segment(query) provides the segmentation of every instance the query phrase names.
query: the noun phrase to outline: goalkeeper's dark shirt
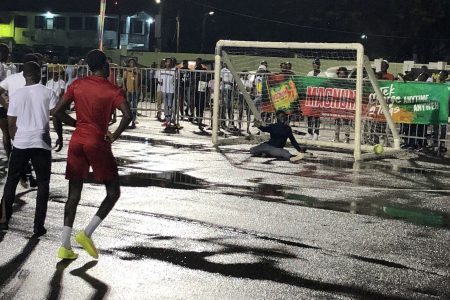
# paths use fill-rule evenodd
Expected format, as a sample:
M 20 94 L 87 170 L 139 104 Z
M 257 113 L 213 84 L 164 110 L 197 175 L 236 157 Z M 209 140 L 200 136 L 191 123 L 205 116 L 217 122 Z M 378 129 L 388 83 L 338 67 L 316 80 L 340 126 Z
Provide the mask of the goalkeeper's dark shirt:
M 286 144 L 287 139 L 289 138 L 292 144 L 298 152 L 303 152 L 306 150 L 300 146 L 293 135 L 291 127 L 282 123 L 276 123 L 274 124 L 270 124 L 266 126 L 260 126 L 259 128 L 261 131 L 270 133 L 270 140 L 267 142 L 272 146 L 279 148 L 284 148 Z

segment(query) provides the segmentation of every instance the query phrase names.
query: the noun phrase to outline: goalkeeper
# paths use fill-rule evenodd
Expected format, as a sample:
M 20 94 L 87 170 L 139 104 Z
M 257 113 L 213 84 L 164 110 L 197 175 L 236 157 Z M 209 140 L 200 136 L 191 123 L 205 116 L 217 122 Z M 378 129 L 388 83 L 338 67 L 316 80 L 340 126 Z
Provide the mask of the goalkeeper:
M 255 156 L 259 156 L 261 155 L 284 159 L 294 163 L 304 158 L 306 150 L 306 146 L 300 146 L 293 135 L 292 128 L 288 125 L 288 117 L 285 111 L 279 109 L 276 113 L 276 123 L 265 126 L 261 125 L 260 121 L 255 120 L 255 126 L 259 128 L 261 131 L 270 133 L 270 138 L 268 142 L 265 142 L 250 149 L 250 153 Z M 293 155 L 288 151 L 284 149 L 288 138 L 290 139 L 291 143 L 299 153 L 297 155 Z

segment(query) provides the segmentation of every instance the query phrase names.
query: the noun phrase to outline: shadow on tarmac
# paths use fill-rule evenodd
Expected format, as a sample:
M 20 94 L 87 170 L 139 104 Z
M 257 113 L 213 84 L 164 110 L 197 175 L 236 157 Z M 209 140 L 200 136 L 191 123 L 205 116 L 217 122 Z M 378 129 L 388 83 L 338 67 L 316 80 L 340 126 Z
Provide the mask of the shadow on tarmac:
M 217 251 L 184 251 L 166 248 L 139 246 L 132 246 L 114 249 L 123 260 L 134 260 L 153 259 L 170 263 L 182 267 L 230 277 L 254 280 L 264 280 L 284 284 L 325 292 L 350 296 L 364 297 L 364 299 L 407 299 L 402 297 L 392 296 L 388 296 L 384 294 L 359 287 L 329 283 L 297 276 L 282 269 L 277 266 L 276 258 L 297 258 L 296 256 L 285 251 L 260 248 L 255 248 L 219 243 L 223 248 Z M 210 260 L 217 255 L 234 255 L 244 255 L 249 254 L 257 258 L 258 262 L 240 263 L 218 263 Z
M 36 247 L 40 241 L 38 237 L 32 236 L 27 243 L 20 253 L 18 254 L 8 262 L 0 267 L 0 288 L 2 288 L 7 284 L 14 278 L 17 278 L 17 282 L 7 291 L 3 293 L 2 299 L 12 299 L 24 282 L 30 271 L 22 270 L 22 267 L 25 263 Z
M 95 294 L 90 298 L 94 300 L 100 299 L 104 299 L 107 296 L 109 289 L 108 285 L 96 278 L 88 274 L 87 273 L 88 270 L 96 266 L 98 262 L 99 261 L 95 260 L 87 263 L 81 267 L 70 272 L 71 275 L 79 277 L 86 281 L 87 283 L 95 289 Z
M 60 298 L 60 296 L 62 288 L 61 284 L 63 279 L 64 271 L 74 260 L 62 260 L 56 264 L 56 269 L 54 273 L 50 282 L 50 289 L 46 299 L 51 300 L 61 299 Z

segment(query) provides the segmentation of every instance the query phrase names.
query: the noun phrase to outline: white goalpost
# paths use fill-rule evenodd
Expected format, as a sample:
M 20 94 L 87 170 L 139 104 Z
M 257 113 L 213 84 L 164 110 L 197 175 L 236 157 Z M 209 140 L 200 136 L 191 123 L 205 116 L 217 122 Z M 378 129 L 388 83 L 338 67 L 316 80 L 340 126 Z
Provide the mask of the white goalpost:
M 391 117 L 388 106 L 381 91 L 369 60 L 364 54 L 364 47 L 358 43 L 314 43 L 241 41 L 221 40 L 216 43 L 215 57 L 212 132 L 212 141 L 215 146 L 242 142 L 242 137 L 229 137 L 220 134 L 222 124 L 248 123 L 258 120 L 266 123 L 273 121 L 273 112 L 278 109 L 287 110 L 299 133 L 296 137 L 300 143 L 317 147 L 337 149 L 352 149 L 356 161 L 374 157 L 373 148 L 375 144 L 381 144 L 380 138 L 384 140 L 384 154 L 398 152 L 400 148 L 400 139 L 398 131 Z M 224 84 L 232 85 L 221 81 L 221 76 L 224 65 L 233 76 L 233 87 L 234 91 L 230 93 L 232 100 L 224 96 Z M 239 110 L 239 119 L 234 118 L 235 109 Z M 231 113 L 229 104 L 224 106 L 224 101 L 231 101 Z M 344 142 L 339 141 L 344 128 Z M 242 118 L 244 109 L 248 118 Z M 223 110 L 228 110 L 227 117 Z

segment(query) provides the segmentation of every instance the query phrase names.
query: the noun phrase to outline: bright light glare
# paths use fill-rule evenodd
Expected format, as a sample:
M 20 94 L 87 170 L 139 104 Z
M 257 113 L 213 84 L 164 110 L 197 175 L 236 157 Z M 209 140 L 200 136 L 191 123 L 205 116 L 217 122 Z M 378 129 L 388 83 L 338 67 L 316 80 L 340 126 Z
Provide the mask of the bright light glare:
M 160 4 L 161 2 L 161 0 L 155 0 L 156 4 Z
M 151 18 L 149 18 L 145 21 L 149 24 L 152 24 L 154 21 L 154 19 L 150 17 Z
M 215 12 L 214 11 L 210 11 L 208 14 L 211 16 L 214 15 Z
M 53 15 L 49 10 L 46 14 L 46 17 L 49 18 L 53 18 L 54 17 L 54 13 Z

